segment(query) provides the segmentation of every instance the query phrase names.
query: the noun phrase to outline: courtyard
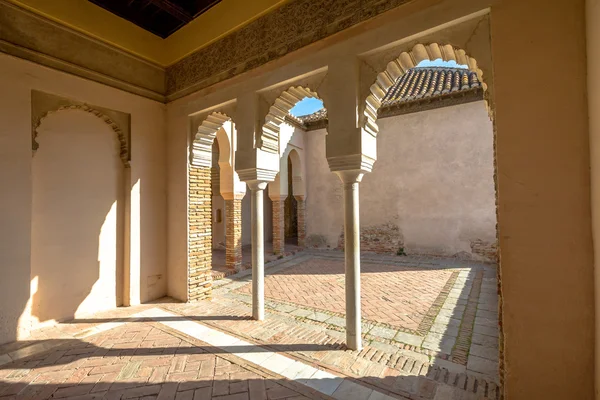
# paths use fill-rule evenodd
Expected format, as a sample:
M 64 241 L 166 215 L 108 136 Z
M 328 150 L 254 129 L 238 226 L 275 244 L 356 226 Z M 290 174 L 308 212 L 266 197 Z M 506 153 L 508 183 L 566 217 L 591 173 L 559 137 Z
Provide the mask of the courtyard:
M 99 313 L 36 331 L 30 340 L 0 346 L 0 399 L 24 398 L 113 399 L 290 399 L 313 398 L 362 399 L 499 399 L 496 270 L 494 265 L 451 259 L 362 254 L 363 349 L 355 352 L 346 348 L 343 278 L 343 252 L 305 251 L 267 263 L 265 283 L 266 317 L 264 321 L 251 320 L 250 270 L 214 281 L 213 299 L 181 304 L 167 297 L 148 304 Z

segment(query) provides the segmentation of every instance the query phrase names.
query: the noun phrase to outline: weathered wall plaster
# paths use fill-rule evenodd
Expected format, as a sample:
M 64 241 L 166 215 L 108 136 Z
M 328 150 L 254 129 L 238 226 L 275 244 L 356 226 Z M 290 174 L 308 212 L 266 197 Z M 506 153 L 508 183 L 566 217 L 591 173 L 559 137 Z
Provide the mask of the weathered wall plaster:
M 360 188 L 361 242 L 361 251 L 372 251 L 396 254 L 401 249 L 408 254 L 424 254 L 448 256 L 463 256 L 467 254 L 474 259 L 483 259 L 479 252 L 472 252 L 471 243 L 477 239 L 490 244 L 496 241 L 496 217 L 493 172 L 493 139 L 492 126 L 483 101 L 392 117 L 379 120 L 380 132 L 378 136 L 378 159 L 371 173 L 365 176 Z M 341 193 L 341 182 L 327 167 L 324 155 L 325 139 L 324 129 L 307 133 L 308 141 L 307 154 L 308 158 L 307 234 L 313 245 L 319 245 L 319 237 L 327 237 L 327 243 L 319 246 L 337 247 L 342 232 Z

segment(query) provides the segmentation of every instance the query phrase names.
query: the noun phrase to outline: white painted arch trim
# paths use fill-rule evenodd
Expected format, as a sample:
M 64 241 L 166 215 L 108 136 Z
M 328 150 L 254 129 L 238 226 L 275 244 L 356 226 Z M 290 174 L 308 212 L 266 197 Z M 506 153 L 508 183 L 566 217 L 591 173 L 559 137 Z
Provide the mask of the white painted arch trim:
M 379 129 L 376 122 L 378 109 L 381 107 L 382 101 L 390 87 L 394 85 L 408 70 L 418 65 L 421 61 L 428 60 L 433 61 L 439 59 L 446 61 L 455 61 L 459 64 L 467 65 L 468 69 L 476 73 L 485 93 L 487 86 L 483 79 L 483 71 L 478 67 L 476 59 L 471 57 L 463 50 L 448 44 L 443 45 L 436 43 L 432 43 L 427 45 L 421 44 L 417 44 L 409 51 L 401 53 L 398 58 L 389 63 L 384 71 L 378 74 L 375 82 L 370 89 L 371 94 L 367 96 L 364 114 L 363 129 L 367 132 L 376 137 L 378 133 Z M 489 113 L 489 106 L 486 100 L 486 104 Z
M 49 111 L 44 114 L 38 119 L 34 120 L 33 125 L 33 129 L 32 148 L 35 153 L 39 147 L 37 140 L 39 133 L 38 129 L 46 118 L 53 114 L 67 110 L 77 110 L 89 113 L 99 118 L 111 128 L 116 133 L 119 143 L 119 149 L 120 157 L 125 167 L 129 167 L 130 163 L 129 150 L 125 134 L 118 124 L 100 110 L 86 104 L 80 104 L 72 104 L 61 106 L 55 110 Z
M 321 99 L 316 92 L 308 88 L 300 86 L 291 87 L 282 93 L 274 102 L 265 118 L 265 122 L 263 126 L 259 140 L 257 142 L 257 148 L 267 152 L 275 153 L 279 154 L 280 149 L 279 136 L 281 124 L 285 121 L 285 117 L 289 114 L 290 110 L 300 101 L 306 97 L 311 98 Z M 287 143 L 282 145 L 287 145 Z
M 213 112 L 206 118 L 198 128 L 193 140 L 192 145 L 190 161 L 193 166 L 198 167 L 212 167 L 212 146 L 217 134 L 217 132 L 227 121 L 231 121 L 230 117 L 223 113 L 217 112 Z

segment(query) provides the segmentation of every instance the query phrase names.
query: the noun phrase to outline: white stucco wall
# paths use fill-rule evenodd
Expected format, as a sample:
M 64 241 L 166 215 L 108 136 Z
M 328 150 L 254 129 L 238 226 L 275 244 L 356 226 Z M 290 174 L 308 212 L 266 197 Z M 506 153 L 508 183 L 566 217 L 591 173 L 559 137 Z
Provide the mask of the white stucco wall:
M 32 161 L 31 298 L 32 327 L 39 326 L 75 317 L 89 312 L 113 308 L 122 304 L 123 295 L 124 227 L 125 206 L 123 192 L 124 167 L 119 154 L 119 144 L 115 132 L 98 117 L 82 111 L 70 110 L 53 114 L 44 119 L 39 129 L 38 142 L 40 146 Z M 88 152 L 80 149 L 94 149 Z
M 0 185 L 3 189 L 0 198 L 0 297 L 0 344 L 21 337 L 26 337 L 32 325 L 30 296 L 33 276 L 31 276 L 33 179 L 31 129 L 31 91 L 35 89 L 89 104 L 131 114 L 131 156 L 130 181 L 131 211 L 129 217 L 131 228 L 129 260 L 131 285 L 131 300 L 133 304 L 158 298 L 166 294 L 166 235 L 165 106 L 153 101 L 2 54 L 0 54 Z M 57 131 L 87 133 L 87 119 L 65 115 L 59 117 Z M 68 157 L 61 156 L 54 159 L 57 169 L 93 168 L 90 164 L 71 165 Z M 65 274 L 73 287 L 85 287 L 76 274 Z M 82 158 L 95 149 L 77 148 Z M 90 177 L 99 171 L 89 171 Z M 63 192 L 65 188 L 57 187 L 57 191 Z M 93 130 L 99 129 L 95 123 Z M 39 152 L 46 150 L 41 146 Z
M 370 235 L 395 235 L 406 253 L 444 255 L 450 256 L 461 252 L 472 253 L 471 242 L 478 239 L 486 243 L 495 243 L 496 237 L 495 191 L 493 177 L 493 139 L 492 126 L 482 101 L 380 119 L 378 141 L 378 159 L 371 173 L 365 175 L 360 186 L 360 203 L 361 231 L 371 230 Z M 325 130 L 307 132 L 307 234 L 323 236 L 330 247 L 337 247 L 343 224 L 341 181 L 329 170 L 325 156 Z M 312 236 L 312 243 L 319 243 L 318 237 Z M 399 231 L 392 230 L 395 225 Z

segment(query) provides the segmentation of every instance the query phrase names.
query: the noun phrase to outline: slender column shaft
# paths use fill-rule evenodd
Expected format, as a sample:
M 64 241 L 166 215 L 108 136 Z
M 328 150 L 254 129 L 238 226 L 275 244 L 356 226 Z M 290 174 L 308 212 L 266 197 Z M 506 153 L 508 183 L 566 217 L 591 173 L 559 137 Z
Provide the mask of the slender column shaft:
M 254 320 L 264 320 L 264 229 L 263 225 L 264 221 L 263 212 L 263 196 L 265 184 L 261 185 L 251 185 L 251 200 L 252 244 L 252 311 Z
M 362 347 L 361 334 L 361 301 L 360 278 L 360 240 L 359 217 L 359 182 L 348 182 L 344 184 L 344 212 L 345 260 L 345 288 L 346 310 L 346 336 L 347 346 L 353 350 L 360 350 Z

